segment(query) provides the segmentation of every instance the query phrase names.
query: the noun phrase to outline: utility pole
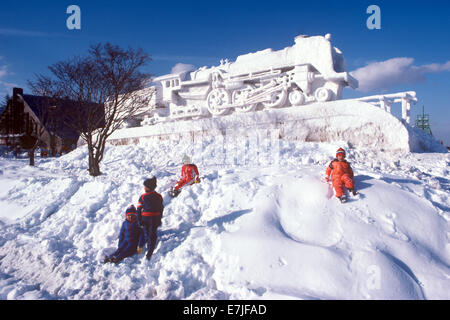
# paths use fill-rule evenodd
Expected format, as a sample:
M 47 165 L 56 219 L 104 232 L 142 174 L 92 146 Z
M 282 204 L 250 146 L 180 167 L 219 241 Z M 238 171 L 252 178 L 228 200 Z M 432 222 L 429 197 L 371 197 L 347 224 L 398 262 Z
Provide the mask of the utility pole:
M 426 132 L 431 135 L 432 135 L 432 132 L 430 126 L 429 118 L 429 114 L 425 114 L 424 111 L 424 106 L 422 106 L 422 114 L 417 116 L 416 121 L 415 123 L 417 128 L 421 129 L 421 130 Z

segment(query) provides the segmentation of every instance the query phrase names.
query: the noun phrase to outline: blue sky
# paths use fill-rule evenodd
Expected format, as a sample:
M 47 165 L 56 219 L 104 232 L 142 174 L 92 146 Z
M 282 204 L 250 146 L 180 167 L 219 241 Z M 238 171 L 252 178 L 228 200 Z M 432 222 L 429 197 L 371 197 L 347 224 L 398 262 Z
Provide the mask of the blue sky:
M 344 90 L 344 98 L 412 90 L 416 91 L 420 102 L 412 108 L 412 120 L 421 112 L 422 104 L 431 117 L 431 124 L 434 135 L 450 145 L 450 11 L 450 2 L 446 0 L 346 1 L 256 1 L 252 0 L 206 1 L 136 1 L 80 1 L 18 1 L 2 0 L 0 7 L 0 96 L 12 91 L 11 87 L 16 85 L 28 90 L 26 83 L 36 73 L 46 73 L 49 65 L 76 55 L 83 55 L 91 44 L 107 41 L 125 47 L 140 47 L 153 56 L 153 60 L 145 69 L 155 75 L 167 74 L 176 63 L 192 64 L 197 67 L 217 65 L 222 57 L 233 61 L 238 55 L 267 48 L 280 49 L 292 45 L 294 37 L 299 34 L 320 35 L 332 33 L 332 44 L 342 50 L 347 61 L 348 71 L 360 70 L 359 74 L 369 77 L 363 87 L 365 91 Z M 67 6 L 75 4 L 81 8 L 81 30 L 68 30 L 66 26 Z M 366 26 L 367 15 L 366 10 L 373 3 L 381 8 L 381 30 L 369 30 Z M 369 75 L 366 67 L 378 62 L 383 68 Z

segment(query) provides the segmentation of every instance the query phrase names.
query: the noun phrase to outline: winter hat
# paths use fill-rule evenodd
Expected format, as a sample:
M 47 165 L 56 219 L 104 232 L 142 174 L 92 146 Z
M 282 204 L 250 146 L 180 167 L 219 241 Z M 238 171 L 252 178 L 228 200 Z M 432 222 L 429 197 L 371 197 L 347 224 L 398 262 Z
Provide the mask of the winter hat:
M 339 148 L 336 153 L 336 157 L 340 154 L 342 154 L 345 158 L 346 154 L 346 153 L 344 149 L 340 148 Z
M 183 163 L 186 164 L 190 164 L 191 162 L 191 160 L 189 156 L 185 154 L 182 160 Z
M 134 220 L 136 219 L 136 212 L 137 212 L 135 207 L 136 206 L 133 205 L 129 206 L 126 210 L 125 217 L 127 217 L 131 215 L 131 219 Z
M 127 216 L 129 214 L 136 214 L 137 211 L 134 205 L 129 206 L 126 210 L 126 212 Z
M 157 182 L 156 177 L 151 177 L 153 178 L 146 179 L 143 184 L 146 187 L 152 190 L 154 190 L 156 188 Z

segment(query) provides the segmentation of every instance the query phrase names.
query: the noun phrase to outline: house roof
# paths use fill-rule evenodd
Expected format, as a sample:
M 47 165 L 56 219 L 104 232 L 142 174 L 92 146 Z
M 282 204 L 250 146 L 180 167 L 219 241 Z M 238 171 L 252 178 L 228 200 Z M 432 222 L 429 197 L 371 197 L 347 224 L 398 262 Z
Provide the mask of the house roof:
M 42 111 L 44 106 L 56 106 L 55 119 L 55 132 L 59 137 L 69 139 L 76 139 L 80 136 L 75 130 L 65 123 L 64 114 L 63 110 L 72 106 L 63 101 L 55 99 L 51 99 L 47 97 L 24 94 L 22 96 L 23 99 L 45 127 L 50 126 L 50 120 L 49 116 Z
M 45 127 L 51 126 L 51 121 L 55 121 L 54 128 L 56 134 L 63 139 L 78 139 L 79 133 L 74 129 L 75 125 L 71 126 L 71 121 L 68 115 L 76 109 L 74 108 L 80 109 L 80 104 L 74 101 L 66 99 L 59 99 L 42 96 L 23 94 L 22 97 L 23 99 Z M 44 112 L 49 107 L 55 107 L 52 117 L 49 116 L 48 112 Z M 96 104 L 88 104 L 92 106 Z M 101 116 L 105 116 L 103 112 Z M 102 121 L 103 126 L 104 121 Z

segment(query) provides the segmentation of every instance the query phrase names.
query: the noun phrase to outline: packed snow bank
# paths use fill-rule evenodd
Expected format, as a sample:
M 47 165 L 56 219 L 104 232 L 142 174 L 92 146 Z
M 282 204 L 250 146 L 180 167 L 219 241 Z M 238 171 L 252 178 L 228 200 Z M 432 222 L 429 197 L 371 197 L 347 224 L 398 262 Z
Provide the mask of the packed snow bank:
M 450 285 L 450 207 L 449 154 L 389 153 L 371 149 L 352 149 L 344 144 L 291 142 L 282 140 L 276 148 L 269 142 L 271 153 L 266 154 L 245 144 L 237 149 L 235 143 L 206 139 L 198 146 L 183 141 L 169 141 L 107 148 L 101 167 L 103 174 L 95 178 L 89 176 L 87 170 L 87 151 L 84 146 L 60 158 L 36 159 L 37 167 L 27 167 L 27 160 L 0 158 L 1 205 L 11 204 L 7 215 L 0 216 L 0 299 L 322 299 L 449 299 Z M 126 207 L 137 200 L 142 191 L 142 180 L 153 175 L 158 177 L 157 191 L 163 193 L 165 205 L 163 224 L 159 231 L 160 244 L 151 261 L 146 261 L 143 255 L 134 255 L 117 265 L 101 263 L 103 256 L 114 251 Z M 356 186 L 362 195 L 343 205 L 335 199 L 327 184 L 319 180 L 339 146 L 345 147 L 356 174 Z M 167 190 L 177 180 L 184 152 L 190 154 L 200 170 L 202 182 L 186 189 L 175 199 L 167 197 Z M 222 158 L 214 153 L 227 153 Z M 237 158 L 249 160 L 240 163 Z
M 113 133 L 109 140 L 113 144 L 117 145 L 135 143 L 142 141 L 168 139 L 187 139 L 192 141 L 215 136 L 244 135 L 249 131 L 264 131 L 267 136 L 273 136 L 288 140 L 293 140 L 309 142 L 331 142 L 346 141 L 351 145 L 357 147 L 370 147 L 375 149 L 395 151 L 428 152 L 447 152 L 447 150 L 432 137 L 403 123 L 391 114 L 366 102 L 350 100 L 342 100 L 330 102 L 278 109 L 264 110 L 247 113 L 234 113 L 228 116 L 195 120 L 159 123 L 152 126 L 138 127 L 121 129 Z
M 424 288 L 428 287 L 445 296 L 450 284 L 448 278 L 449 250 L 447 245 L 446 223 L 427 201 L 382 182 L 372 181 L 373 192 L 364 190 L 363 199 L 353 200 L 346 207 L 335 201 L 327 201 L 327 187 L 312 173 L 303 171 L 298 177 L 286 176 L 280 185 L 263 189 L 255 196 L 254 215 L 243 217 L 238 231 L 224 235 L 227 251 L 238 256 L 236 268 L 240 270 L 236 277 L 242 284 L 250 282 L 252 287 L 265 288 L 265 298 L 273 298 L 272 294 L 312 298 L 425 299 Z M 439 259 L 442 267 L 438 267 L 440 276 L 432 275 L 427 271 L 434 263 L 431 258 L 442 251 L 447 252 Z M 435 230 L 431 236 L 423 230 Z M 298 192 L 307 186 L 309 192 Z M 373 279 L 373 272 L 377 273 L 378 279 Z M 417 273 L 421 274 L 419 281 Z

